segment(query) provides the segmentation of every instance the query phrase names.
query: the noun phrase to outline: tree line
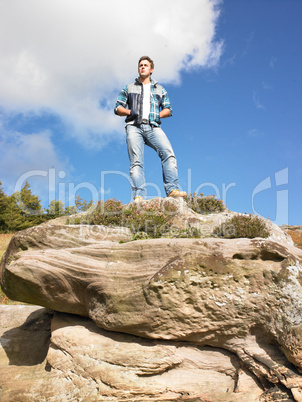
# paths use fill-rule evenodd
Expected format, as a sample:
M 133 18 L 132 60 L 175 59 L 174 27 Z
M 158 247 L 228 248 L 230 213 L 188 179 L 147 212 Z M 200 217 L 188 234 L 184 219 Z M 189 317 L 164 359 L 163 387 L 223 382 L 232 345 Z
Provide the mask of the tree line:
M 64 203 L 60 200 L 52 200 L 47 208 L 42 208 L 41 202 L 37 196 L 33 194 L 29 183 L 26 181 L 20 192 L 16 192 L 9 196 L 5 194 L 2 186 L 2 182 L 0 180 L 0 233 L 10 233 L 22 230 L 34 226 L 38 225 L 48 220 L 64 215 L 71 215 L 88 209 L 93 204 L 92 200 L 88 202 L 84 199 L 80 198 L 80 196 L 76 196 L 74 206 L 64 206 Z

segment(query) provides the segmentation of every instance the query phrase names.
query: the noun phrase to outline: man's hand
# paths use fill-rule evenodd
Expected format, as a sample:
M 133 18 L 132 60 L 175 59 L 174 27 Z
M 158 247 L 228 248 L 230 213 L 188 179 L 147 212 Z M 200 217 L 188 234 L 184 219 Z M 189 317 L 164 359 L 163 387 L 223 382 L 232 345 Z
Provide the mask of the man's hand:
M 137 113 L 133 113 L 131 109 L 130 112 L 130 119 L 127 121 L 131 121 L 136 119 L 137 116 L 138 118 L 138 114 Z
M 131 117 L 127 120 L 130 121 L 135 120 L 138 115 L 136 114 L 138 113 L 132 113 L 132 110 L 124 108 L 125 107 L 121 106 L 117 109 L 117 114 L 120 116 L 127 116 Z

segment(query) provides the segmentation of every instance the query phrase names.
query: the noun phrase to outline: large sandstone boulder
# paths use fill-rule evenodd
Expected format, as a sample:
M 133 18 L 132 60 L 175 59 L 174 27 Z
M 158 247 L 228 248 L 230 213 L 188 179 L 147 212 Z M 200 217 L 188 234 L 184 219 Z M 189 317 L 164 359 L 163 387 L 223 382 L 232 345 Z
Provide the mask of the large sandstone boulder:
M 190 239 L 161 239 L 130 241 L 131 235 L 128 229 L 63 225 L 61 221 L 29 229 L 15 235 L 2 261 L 2 287 L 10 298 L 46 307 L 65 314 L 56 314 L 52 326 L 52 341 L 47 356 L 53 375 L 60 379 L 58 384 L 69 383 L 69 401 L 79 397 L 79 389 L 92 389 L 91 398 L 125 398 L 142 400 L 142 395 L 159 400 L 174 400 L 186 394 L 188 398 L 210 398 L 205 400 L 237 400 L 234 391 L 242 392 L 240 400 L 256 400 L 259 395 L 259 384 L 264 391 L 276 386 L 278 392 L 290 392 L 291 398 L 302 401 L 302 352 L 301 265 L 302 253 L 279 228 L 270 223 L 271 235 L 268 239 L 234 239 L 230 240 L 214 238 Z M 200 217 L 182 206 L 183 218 L 196 226 Z M 212 225 L 226 218 L 227 213 L 203 217 L 203 224 Z M 205 366 L 215 368 L 211 386 L 204 371 Z M 70 314 L 76 314 L 86 318 L 71 318 Z M 217 363 L 216 351 L 224 364 Z M 217 383 L 222 384 L 218 391 L 213 385 Z M 240 389 L 240 383 L 247 383 L 246 387 Z
M 90 319 L 64 313 L 55 313 L 50 329 L 50 321 L 54 312 L 39 307 L 19 306 L 0 306 L 0 402 L 23 401 L 121 401 L 172 401 L 176 400 L 201 401 L 257 401 L 264 391 L 257 382 L 256 377 L 240 365 L 240 359 L 228 352 L 218 348 L 202 347 L 186 342 L 161 341 L 145 339 L 130 335 L 102 330 Z M 268 395 L 288 396 L 286 393 L 273 389 Z

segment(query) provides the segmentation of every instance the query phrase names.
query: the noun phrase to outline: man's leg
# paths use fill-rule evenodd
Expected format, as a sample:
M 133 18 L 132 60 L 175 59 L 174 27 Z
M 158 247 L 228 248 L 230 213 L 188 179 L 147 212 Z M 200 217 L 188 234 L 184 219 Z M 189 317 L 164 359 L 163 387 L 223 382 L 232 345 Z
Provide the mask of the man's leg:
M 136 126 L 132 125 L 126 125 L 126 131 L 127 135 L 126 140 L 128 149 L 128 153 L 130 162 L 130 178 L 133 196 L 133 199 L 138 196 L 145 198 L 146 196 L 146 189 L 144 171 L 144 148 L 145 142 L 140 128 Z
M 163 130 L 159 127 L 151 127 L 150 125 L 150 130 L 147 134 L 145 131 L 146 139 L 146 144 L 156 150 L 161 160 L 162 166 L 163 178 L 164 186 L 167 196 L 174 190 L 179 188 L 178 181 L 178 176 L 177 163 L 175 155 L 170 142 Z

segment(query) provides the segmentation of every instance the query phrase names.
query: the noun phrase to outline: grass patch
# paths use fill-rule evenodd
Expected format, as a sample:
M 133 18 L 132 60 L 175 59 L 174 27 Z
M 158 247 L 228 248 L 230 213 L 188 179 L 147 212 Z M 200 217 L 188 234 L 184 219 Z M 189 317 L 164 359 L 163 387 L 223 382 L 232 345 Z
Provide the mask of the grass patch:
M 137 204 L 135 203 L 123 205 L 121 201 L 113 199 L 99 202 L 85 214 L 81 216 L 72 217 L 67 220 L 66 224 L 76 224 L 114 226 L 129 227 L 133 234 L 133 240 L 164 237 L 179 238 L 197 238 L 202 236 L 200 230 L 193 228 L 181 229 L 173 228 L 173 219 L 177 213 L 177 207 L 174 202 L 166 199 L 157 199 L 151 200 L 146 203 L 142 202 Z M 227 210 L 222 200 L 218 199 L 213 195 L 206 196 L 194 193 L 188 195 L 185 200 L 189 208 L 200 214 L 219 213 Z
M 217 199 L 215 195 L 209 195 L 205 196 L 201 193 L 198 195 L 195 193 L 191 194 L 189 194 L 185 199 L 189 207 L 190 208 L 194 211 L 200 214 L 204 214 L 224 212 L 226 208 L 222 200 L 218 199 Z
M 5 252 L 10 241 L 13 236 L 13 234 L 0 234 L 0 260 Z
M 290 235 L 296 247 L 302 249 L 302 233 L 301 229 L 298 230 L 293 227 L 294 228 L 289 228 L 291 227 L 284 229 L 283 230 Z
M 94 225 L 117 226 L 128 227 L 132 232 L 134 236 L 134 239 L 145 238 L 159 238 L 170 229 L 174 217 L 177 212 L 177 208 L 173 201 L 156 199 L 152 200 L 147 203 L 135 203 L 124 205 L 118 200 L 110 199 L 104 202 L 98 202 L 91 212 L 89 212 L 83 216 L 69 219 L 66 224 L 85 224 Z
M 266 238 L 270 235 L 266 225 L 264 221 L 257 216 L 249 214 L 250 215 L 236 215 L 231 218 L 227 220 L 221 225 L 214 230 L 214 234 L 220 237 L 229 238 L 253 238 L 257 237 Z

